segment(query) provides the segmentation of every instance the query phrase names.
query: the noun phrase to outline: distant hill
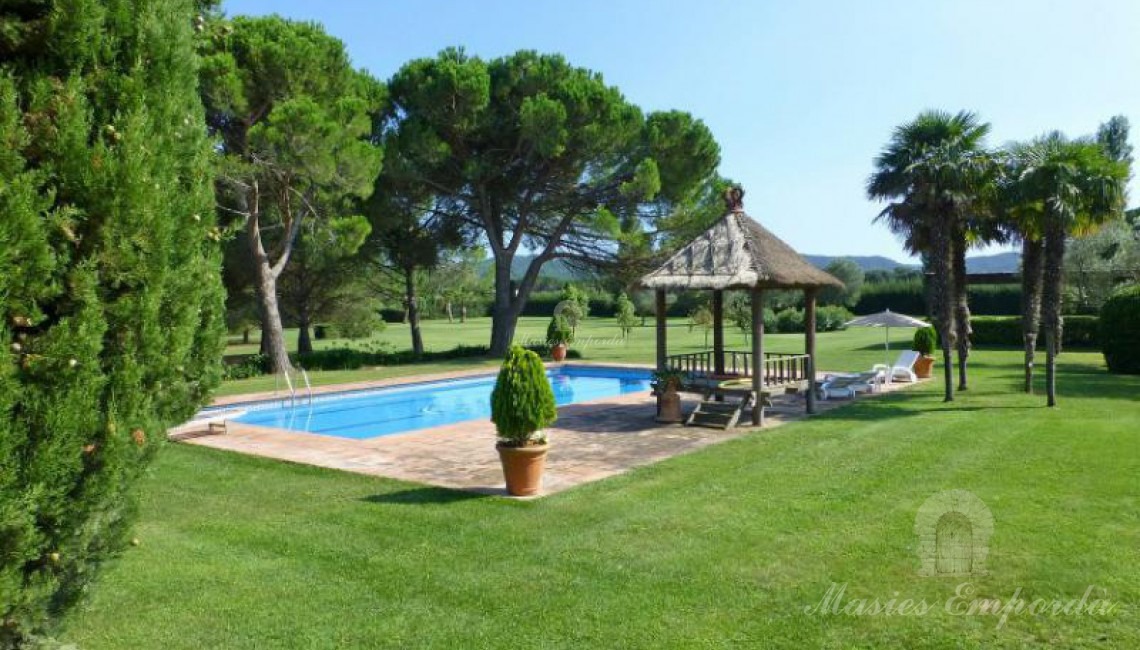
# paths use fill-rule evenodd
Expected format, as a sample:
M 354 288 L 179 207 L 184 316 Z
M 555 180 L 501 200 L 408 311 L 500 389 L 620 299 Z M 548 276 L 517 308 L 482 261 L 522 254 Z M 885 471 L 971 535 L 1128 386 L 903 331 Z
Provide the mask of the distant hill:
M 967 269 L 969 273 L 1015 273 L 1019 271 L 1020 253 L 1015 251 L 1011 251 L 989 255 L 967 257 Z M 823 268 L 836 259 L 844 258 L 854 260 L 864 271 L 879 270 L 892 270 L 896 268 L 919 268 L 914 264 L 904 264 L 883 256 L 842 256 L 804 255 L 804 257 L 818 267 Z
M 989 255 L 967 257 L 967 267 L 969 273 L 1015 273 L 1019 271 L 1020 252 L 1010 251 Z M 844 258 L 852 260 L 865 271 L 880 270 L 890 271 L 896 268 L 918 268 L 918 265 L 901 263 L 884 256 L 833 256 L 804 254 L 807 260 L 822 269 L 834 260 Z M 562 260 L 554 260 L 544 265 L 540 277 L 559 282 L 579 281 L 587 279 L 583 273 L 570 267 Z M 518 279 L 522 276 L 533 257 L 529 255 L 517 255 L 513 261 L 512 268 L 512 277 Z M 490 273 L 493 261 L 489 258 L 483 262 L 483 271 Z
M 540 273 L 540 277 L 562 282 L 582 279 L 583 275 L 580 271 L 570 268 L 564 260 L 555 259 L 545 264 Z M 516 255 L 512 262 L 512 278 L 517 279 L 521 278 L 534 256 L 530 255 Z M 492 273 L 493 260 L 489 258 L 483 261 L 481 272 L 486 273 Z
M 849 259 L 853 261 L 862 268 L 863 271 L 882 270 L 890 271 L 896 268 L 915 268 L 915 265 L 903 264 L 889 258 L 882 256 L 837 256 L 815 255 L 806 254 L 802 256 L 813 264 L 820 268 L 824 268 L 833 261 L 837 259 Z
M 991 255 L 967 257 L 967 269 L 969 273 L 1017 273 L 1020 268 L 1020 252 L 1010 251 Z

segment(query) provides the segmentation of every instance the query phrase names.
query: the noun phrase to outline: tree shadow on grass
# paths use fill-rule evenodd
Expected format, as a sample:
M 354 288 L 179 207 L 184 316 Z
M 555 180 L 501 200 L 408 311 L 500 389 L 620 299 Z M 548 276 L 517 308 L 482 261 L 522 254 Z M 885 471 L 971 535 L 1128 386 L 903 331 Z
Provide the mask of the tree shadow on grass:
M 370 495 L 359 499 L 364 502 L 383 504 L 412 505 L 437 504 L 442 505 L 474 499 L 487 498 L 487 494 L 436 487 L 419 487 L 394 492 Z

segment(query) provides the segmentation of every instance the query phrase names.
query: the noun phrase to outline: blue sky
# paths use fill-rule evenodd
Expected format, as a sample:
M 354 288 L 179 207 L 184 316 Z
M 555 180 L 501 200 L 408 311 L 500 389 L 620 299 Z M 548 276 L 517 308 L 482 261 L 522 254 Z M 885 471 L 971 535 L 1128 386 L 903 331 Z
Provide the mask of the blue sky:
M 1054 2 L 1035 0 L 745 2 L 634 0 L 585 1 L 523 0 L 369 2 L 361 0 L 229 0 L 223 5 L 228 14 L 273 14 L 318 21 L 345 43 L 355 64 L 386 80 L 407 60 L 434 55 L 446 46 L 459 45 L 480 56 L 493 57 L 525 48 L 564 54 L 573 64 L 596 70 L 644 110 L 681 109 L 692 113 L 707 123 L 722 146 L 722 173 L 745 186 L 747 211 L 803 253 L 882 255 L 905 261 L 901 246 L 884 227 L 870 223 L 880 207 L 866 200 L 863 188 L 873 157 L 887 140 L 893 127 L 927 108 L 974 110 L 993 125 L 991 143 L 999 144 L 1059 129 L 1072 136 L 1092 133 L 1108 116 L 1124 114 L 1140 132 L 1140 6 L 1135 0 Z M 1134 180 L 1131 195 L 1140 197 Z

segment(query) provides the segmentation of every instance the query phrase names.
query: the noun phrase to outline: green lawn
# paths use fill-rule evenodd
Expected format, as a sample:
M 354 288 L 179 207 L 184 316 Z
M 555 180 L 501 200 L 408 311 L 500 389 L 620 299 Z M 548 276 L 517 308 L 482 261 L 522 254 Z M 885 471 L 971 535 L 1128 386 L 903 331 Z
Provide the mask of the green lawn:
M 653 364 L 655 352 L 655 330 L 650 319 L 648 326 L 635 328 L 624 340 L 613 319 L 586 319 L 578 329 L 577 341 L 571 346 L 582 354 L 584 360 Z M 858 328 L 843 332 L 821 333 L 817 336 L 818 367 L 827 370 L 853 370 L 868 369 L 875 363 L 884 363 L 884 332 L 879 329 Z M 308 374 L 314 386 L 480 367 L 494 368 L 496 362 L 480 359 L 462 359 L 451 361 L 345 371 L 313 371 Z M 476 318 L 467 322 L 425 321 L 422 326 L 426 350 L 447 350 L 460 345 L 488 345 L 491 323 L 490 318 Z M 366 341 L 335 339 L 314 341 L 314 348 L 383 346 L 389 350 L 410 349 L 410 336 L 406 325 L 390 323 L 385 330 Z M 704 331 L 699 328 L 691 330 L 683 318 L 670 321 L 668 337 L 670 354 L 698 351 L 711 348 L 711 333 L 706 346 Z M 275 389 L 274 377 L 259 377 L 250 379 L 225 382 L 218 395 L 229 395 Z M 549 318 L 520 318 L 515 340 L 538 342 L 544 340 Z M 765 350 L 775 352 L 803 352 L 803 334 L 774 334 L 765 336 Z M 892 362 L 897 350 L 909 349 L 914 330 L 896 328 L 891 330 Z M 730 327 L 726 332 L 726 345 L 729 349 L 750 350 L 749 346 L 739 330 Z M 244 354 L 257 352 L 257 344 L 241 345 L 237 338 L 232 338 L 227 354 Z M 287 339 L 294 350 L 296 342 L 296 330 L 289 330 Z
M 1098 354 L 1066 352 L 1061 370 L 1061 408 L 1045 409 L 1042 397 L 1017 394 L 1020 372 L 1016 351 L 977 352 L 974 389 L 944 405 L 934 383 L 742 438 L 536 501 L 518 502 L 263 460 L 183 445 L 169 445 L 143 487 L 139 545 L 112 564 L 60 636 L 87 648 L 412 648 L 626 647 L 943 648 L 1003 647 L 1140 648 L 1140 489 L 1139 377 L 1109 377 Z M 995 519 L 986 577 L 919 578 L 914 529 L 915 510 L 933 493 L 955 488 L 970 490 L 987 504 Z M 1111 615 L 1012 615 L 1003 626 L 995 616 L 951 616 L 943 608 L 961 582 L 970 582 L 979 598 L 1076 599 L 1094 586 L 1093 598 L 1108 599 L 1118 607 Z M 933 608 L 924 616 L 856 616 L 808 613 L 834 584 L 846 584 L 846 598 L 926 600 Z M 872 345 L 880 333 L 859 331 L 820 337 L 826 366 L 862 367 L 879 358 Z M 588 358 L 646 359 L 646 344 L 635 341 L 640 352 L 587 354 Z

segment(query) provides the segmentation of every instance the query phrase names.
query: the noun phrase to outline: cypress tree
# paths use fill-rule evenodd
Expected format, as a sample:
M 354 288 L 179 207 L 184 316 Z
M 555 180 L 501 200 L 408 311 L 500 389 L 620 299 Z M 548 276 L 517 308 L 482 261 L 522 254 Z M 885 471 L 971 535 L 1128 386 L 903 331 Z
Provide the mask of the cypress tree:
M 0 647 L 28 646 L 51 629 L 51 622 L 75 601 L 105 559 L 125 546 L 129 533 L 137 480 L 163 439 L 165 428 L 190 416 L 220 379 L 223 310 L 209 143 L 197 91 L 193 25 L 195 5 L 189 0 L 14 0 L 0 12 L 0 347 L 0 587 Z

